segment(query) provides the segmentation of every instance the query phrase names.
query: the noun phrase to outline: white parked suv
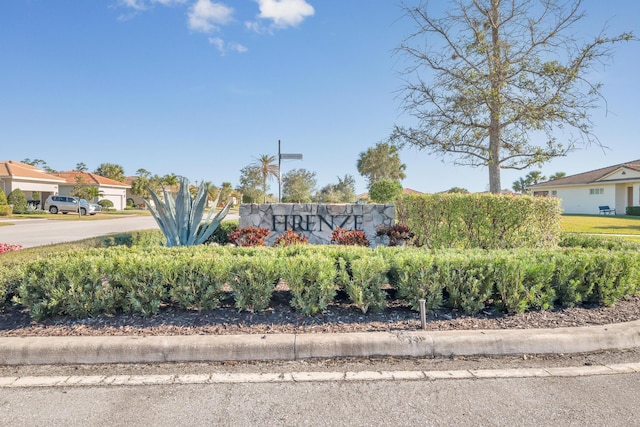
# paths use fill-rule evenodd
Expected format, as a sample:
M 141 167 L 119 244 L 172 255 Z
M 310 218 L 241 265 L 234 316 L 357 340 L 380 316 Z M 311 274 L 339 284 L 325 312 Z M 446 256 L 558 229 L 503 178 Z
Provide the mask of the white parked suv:
M 85 199 L 78 199 L 77 197 L 67 196 L 49 196 L 45 202 L 44 210 L 48 211 L 52 214 L 56 214 L 59 212 L 66 214 L 70 212 L 77 213 L 79 207 L 81 215 L 88 215 L 86 214 L 94 215 L 101 210 L 100 205 L 87 202 Z

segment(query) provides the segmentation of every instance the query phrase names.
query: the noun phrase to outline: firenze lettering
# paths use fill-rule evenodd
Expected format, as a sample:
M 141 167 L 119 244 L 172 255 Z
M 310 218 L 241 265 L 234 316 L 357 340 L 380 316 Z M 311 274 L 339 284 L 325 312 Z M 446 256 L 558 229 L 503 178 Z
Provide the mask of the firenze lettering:
M 293 214 L 291 215 L 272 215 L 272 226 L 271 231 L 285 231 L 290 230 L 296 232 L 300 232 L 323 231 L 323 226 L 329 230 L 335 230 L 337 227 L 344 228 L 351 218 L 353 221 L 353 230 L 357 230 L 362 231 L 362 215 L 307 215 Z

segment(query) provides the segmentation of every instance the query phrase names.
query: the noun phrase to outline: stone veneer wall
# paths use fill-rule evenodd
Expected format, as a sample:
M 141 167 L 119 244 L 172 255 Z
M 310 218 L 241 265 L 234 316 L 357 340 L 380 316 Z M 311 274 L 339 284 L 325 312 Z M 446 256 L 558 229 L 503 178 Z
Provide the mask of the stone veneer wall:
M 382 243 L 381 239 L 376 237 L 376 230 L 378 225 L 394 225 L 395 209 L 394 204 L 299 204 L 281 203 L 279 204 L 241 204 L 239 210 L 240 219 L 239 224 L 240 228 L 251 226 L 263 228 L 270 230 L 270 234 L 266 241 L 266 245 L 272 245 L 276 238 L 287 230 L 291 230 L 305 235 L 311 244 L 330 244 L 332 231 L 337 227 L 349 230 L 363 230 L 373 247 Z

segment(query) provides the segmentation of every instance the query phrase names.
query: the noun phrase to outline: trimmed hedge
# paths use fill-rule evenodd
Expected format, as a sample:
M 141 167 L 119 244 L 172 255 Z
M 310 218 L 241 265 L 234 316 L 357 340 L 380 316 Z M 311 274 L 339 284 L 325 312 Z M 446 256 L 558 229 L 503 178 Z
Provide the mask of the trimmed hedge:
M 626 207 L 626 215 L 635 216 L 640 216 L 640 206 L 628 206 L 630 207 Z
M 223 286 L 229 285 L 235 305 L 239 310 L 259 311 L 268 307 L 276 284 L 282 278 L 291 288 L 293 308 L 306 315 L 313 315 L 325 309 L 339 290 L 347 294 L 352 304 L 364 312 L 385 309 L 389 295 L 387 288 L 395 289 L 399 298 L 416 310 L 420 299 L 425 299 L 430 310 L 446 305 L 473 315 L 491 304 L 509 313 L 588 303 L 611 305 L 621 298 L 640 292 L 640 254 L 634 250 L 583 249 L 459 250 L 428 251 L 414 248 L 376 248 L 296 245 L 283 248 L 238 248 L 203 246 L 179 248 L 125 246 L 50 254 L 43 259 L 12 263 L 0 263 L 0 304 L 4 304 L 8 297 L 27 308 L 34 320 L 56 315 L 67 315 L 79 318 L 120 311 L 150 315 L 157 313 L 163 303 L 204 310 L 219 307 Z
M 409 227 L 416 235 L 416 244 L 430 248 L 458 248 L 462 249 L 479 248 L 484 249 L 531 248 L 554 248 L 560 239 L 560 200 L 552 198 L 506 195 L 480 194 L 430 194 L 428 195 L 404 195 L 396 200 L 397 221 Z
M 558 246 L 562 248 L 588 248 L 593 249 L 622 250 L 640 250 L 640 242 L 632 241 L 626 239 L 622 237 L 614 236 L 594 235 L 590 235 L 575 233 L 562 233 L 562 235 Z

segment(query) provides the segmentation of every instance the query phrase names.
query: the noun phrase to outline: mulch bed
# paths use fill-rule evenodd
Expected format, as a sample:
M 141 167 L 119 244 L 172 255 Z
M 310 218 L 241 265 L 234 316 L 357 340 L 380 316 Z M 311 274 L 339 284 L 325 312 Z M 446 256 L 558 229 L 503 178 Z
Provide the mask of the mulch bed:
M 259 313 L 238 312 L 232 305 L 231 297 L 225 300 L 220 308 L 207 311 L 185 310 L 170 305 L 162 306 L 158 315 L 146 317 L 134 314 L 101 315 L 81 320 L 59 315 L 36 323 L 29 316 L 28 311 L 19 306 L 11 305 L 0 311 L 0 336 L 6 337 L 47 336 L 106 336 L 216 335 L 239 334 L 325 333 L 388 331 L 413 331 L 421 329 L 419 314 L 400 302 L 390 299 L 388 308 L 381 312 L 364 314 L 357 308 L 349 304 L 345 297 L 339 298 L 320 314 L 313 316 L 304 316 L 294 311 L 289 305 L 290 294 L 286 291 L 276 291 L 268 309 Z M 631 321 L 640 319 L 640 295 L 619 302 L 612 307 L 586 306 L 513 314 L 506 314 L 489 307 L 476 315 L 468 316 L 460 311 L 447 309 L 427 312 L 427 330 L 519 329 L 573 327 L 608 324 Z

